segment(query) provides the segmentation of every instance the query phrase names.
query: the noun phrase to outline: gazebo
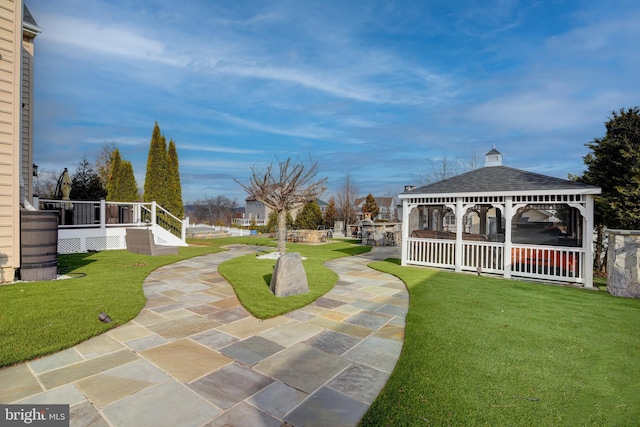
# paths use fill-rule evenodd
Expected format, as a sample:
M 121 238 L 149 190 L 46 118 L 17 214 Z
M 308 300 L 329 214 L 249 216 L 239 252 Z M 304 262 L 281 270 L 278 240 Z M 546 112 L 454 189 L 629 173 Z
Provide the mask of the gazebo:
M 593 226 L 594 196 L 602 192 L 598 187 L 503 166 L 501 153 L 494 148 L 486 154 L 484 167 L 418 188 L 408 186 L 399 196 L 402 201 L 402 265 L 416 265 L 452 269 L 459 273 L 465 271 L 501 275 L 507 278 L 518 278 L 578 284 L 587 288 L 593 288 Z

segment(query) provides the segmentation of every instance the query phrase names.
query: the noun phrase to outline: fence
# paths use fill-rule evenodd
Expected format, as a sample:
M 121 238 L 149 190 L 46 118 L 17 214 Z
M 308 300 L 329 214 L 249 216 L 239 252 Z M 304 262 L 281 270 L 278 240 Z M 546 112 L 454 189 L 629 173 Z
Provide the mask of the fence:
M 585 251 L 580 248 L 549 246 L 519 245 L 512 245 L 510 258 L 505 257 L 505 243 L 467 241 L 462 242 L 461 270 L 470 271 L 479 271 L 496 274 L 505 274 L 505 268 L 509 268 L 510 276 L 536 279 L 580 283 L 584 283 L 585 279 L 583 270 Z M 444 239 L 413 238 L 408 238 L 407 255 L 407 263 L 410 264 L 452 269 L 456 267 L 456 246 L 455 241 Z

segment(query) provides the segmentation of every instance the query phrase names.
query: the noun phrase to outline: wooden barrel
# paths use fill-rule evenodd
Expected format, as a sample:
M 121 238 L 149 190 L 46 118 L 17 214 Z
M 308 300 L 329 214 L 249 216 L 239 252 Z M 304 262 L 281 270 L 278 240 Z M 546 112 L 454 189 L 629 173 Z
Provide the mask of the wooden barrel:
M 20 279 L 26 281 L 33 281 L 52 280 L 57 277 L 57 254 L 58 232 L 58 211 L 21 211 L 21 256 Z

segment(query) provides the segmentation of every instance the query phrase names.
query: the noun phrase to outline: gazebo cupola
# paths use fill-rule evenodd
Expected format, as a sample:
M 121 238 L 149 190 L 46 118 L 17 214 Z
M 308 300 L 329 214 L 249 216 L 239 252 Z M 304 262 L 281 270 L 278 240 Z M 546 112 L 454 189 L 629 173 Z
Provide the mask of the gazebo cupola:
M 501 153 L 494 147 L 485 156 L 484 167 L 417 188 L 408 187 L 398 196 L 402 202 L 402 265 L 420 265 L 502 275 L 507 278 L 514 277 L 581 284 L 592 288 L 593 196 L 601 193 L 601 188 L 585 184 L 508 167 L 503 165 Z
M 485 162 L 484 167 L 502 166 L 502 155 L 493 145 L 493 147 L 485 156 Z

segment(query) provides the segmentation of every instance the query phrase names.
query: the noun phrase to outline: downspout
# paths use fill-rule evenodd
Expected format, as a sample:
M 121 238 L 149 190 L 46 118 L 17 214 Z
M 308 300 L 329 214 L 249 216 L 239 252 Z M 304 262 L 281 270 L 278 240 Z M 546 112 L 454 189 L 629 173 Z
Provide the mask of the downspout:
M 22 9 L 20 14 L 21 26 L 21 33 L 19 50 L 20 68 L 19 84 L 20 92 L 20 100 L 22 107 L 19 118 L 21 125 L 20 124 L 19 141 L 19 161 L 20 179 L 19 183 L 20 187 L 20 202 L 23 208 L 29 211 L 37 211 L 38 209 L 32 205 L 26 196 L 24 177 L 23 162 L 23 150 L 22 109 L 24 108 L 23 93 L 23 84 L 22 80 L 23 72 L 22 67 L 24 66 L 23 59 L 24 52 L 23 41 L 25 32 L 32 34 L 32 38 L 35 38 L 41 31 L 41 29 L 35 25 L 25 21 L 24 17 L 26 5 L 20 2 L 20 6 Z M 33 99 L 29 99 L 29 108 L 32 108 L 32 103 Z M 31 143 L 29 149 L 31 153 L 33 146 Z M 32 172 L 31 168 L 28 167 L 30 175 Z M 32 120 L 31 113 L 28 118 Z
M 20 123 L 20 130 L 18 138 L 19 150 L 19 180 L 20 192 L 19 196 L 22 207 L 28 211 L 35 211 L 37 210 L 26 197 L 27 192 L 25 190 L 23 163 L 23 146 L 24 142 L 23 139 L 22 120 L 23 114 L 22 109 L 24 109 L 23 94 L 22 72 L 23 60 L 23 48 L 22 41 L 23 37 L 21 34 L 21 42 L 19 48 L 19 55 L 21 63 L 19 80 L 20 94 L 20 101 L 22 106 L 19 117 Z
M 23 174 L 21 169 L 20 178 L 20 193 L 21 203 L 22 207 L 28 211 L 37 211 L 37 209 L 28 201 L 26 196 L 24 179 Z M 22 164 L 22 148 L 20 151 L 20 164 Z

